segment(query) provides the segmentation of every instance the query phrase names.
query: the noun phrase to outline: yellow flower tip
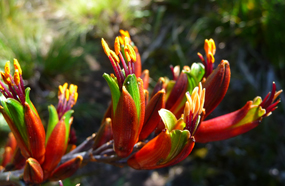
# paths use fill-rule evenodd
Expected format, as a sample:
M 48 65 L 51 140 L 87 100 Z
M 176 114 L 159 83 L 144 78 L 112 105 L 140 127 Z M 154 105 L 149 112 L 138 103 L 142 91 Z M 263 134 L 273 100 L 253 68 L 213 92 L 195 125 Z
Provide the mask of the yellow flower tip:
M 20 83 L 20 74 L 17 68 L 14 73 L 14 81 L 16 85 L 19 85 Z
M 120 49 L 120 41 L 119 37 L 116 37 L 114 45 L 114 49 L 116 53 L 116 55 L 119 55 Z
M 77 92 L 77 88 L 78 88 L 76 85 L 72 84 L 70 84 L 69 90 L 70 94 L 76 93 Z
M 209 53 L 212 53 L 212 55 L 215 55 L 216 50 L 216 46 L 214 41 L 211 37 L 211 39 L 207 40 L 209 39 L 205 39 L 204 49 L 207 56 Z
M 125 42 L 122 36 L 118 36 L 120 44 L 125 45 L 125 43 L 123 42 Z
M 130 56 L 133 62 L 136 62 L 136 53 L 134 49 L 132 49 L 134 48 L 129 45 L 129 48 Z
M 211 51 L 214 56 L 216 51 L 216 46 L 214 41 L 211 37 L 209 41 Z
M 62 85 L 64 91 L 67 89 L 68 85 L 68 83 L 64 83 L 63 87 Z
M 1 72 L 1 76 L 5 84 L 10 85 L 11 83 L 9 75 L 8 77 L 4 74 L 6 73 Z
M 131 42 L 130 38 L 128 37 L 124 37 L 124 45 L 130 44 Z
M 9 77 L 10 71 L 10 61 L 7 61 L 4 68 L 5 73 L 5 77 Z
M 126 37 L 130 38 L 130 35 L 128 31 L 123 31 L 125 30 L 120 29 L 120 31 L 119 31 L 122 37 Z
M 184 114 L 185 116 L 189 115 L 190 111 L 193 115 L 193 117 L 194 119 L 196 115 L 200 115 L 205 111 L 204 107 L 205 97 L 205 87 L 203 90 L 202 87 L 201 81 L 198 86 L 194 88 L 191 95 L 188 93 L 186 93 L 187 104 L 185 104 Z
M 207 56 L 207 58 L 210 63 L 214 63 L 215 61 L 215 59 L 212 53 L 210 51 Z
M 74 104 L 72 106 L 76 104 L 78 98 L 78 94 L 79 93 L 75 92 L 74 97 Z
M 113 59 L 118 63 L 120 62 L 119 59 L 119 58 L 114 51 L 110 50 L 110 53 Z
M 131 60 L 130 54 L 128 50 L 127 50 L 125 46 L 124 51 L 125 49 L 125 55 L 128 62 L 132 61 Z
M 0 89 L 3 90 L 4 90 L 4 88 L 0 83 Z
M 102 46 L 105 53 L 109 58 L 110 55 L 110 50 L 108 45 L 104 39 L 102 37 L 101 42 Z
M 17 59 L 14 58 L 14 66 L 15 70 L 18 70 L 19 74 L 22 75 L 22 70 L 19 63 Z
M 70 95 L 70 93 L 68 89 L 67 88 L 65 92 L 65 97 L 68 102 Z
M 134 48 L 130 46 L 132 45 L 126 44 L 124 48 L 126 54 L 127 52 L 128 54 L 134 63 L 136 60 L 136 53 L 134 49 L 132 49 Z

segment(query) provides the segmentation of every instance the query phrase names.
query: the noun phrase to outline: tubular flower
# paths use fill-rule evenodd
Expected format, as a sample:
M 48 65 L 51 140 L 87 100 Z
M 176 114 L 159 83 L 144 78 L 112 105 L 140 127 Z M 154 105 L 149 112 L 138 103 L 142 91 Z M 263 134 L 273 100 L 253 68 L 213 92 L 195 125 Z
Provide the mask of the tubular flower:
M 72 116 L 73 110 L 70 109 L 75 105 L 78 97 L 77 86 L 72 84 L 68 88 L 68 84 L 66 83 L 59 87 L 58 97 L 59 101 L 57 109 L 51 104 L 48 109 L 49 111 L 49 120 L 48 124 L 45 145 L 46 143 L 46 148 L 45 161 L 42 166 L 44 173 L 46 179 L 56 167 L 60 161 L 62 157 L 66 151 L 68 144 L 69 137 L 70 131 L 70 126 L 73 120 Z
M 256 97 L 253 101 L 248 101 L 245 106 L 238 110 L 228 114 L 224 115 L 202 122 L 197 132 L 195 137 L 197 142 L 205 143 L 206 142 L 224 140 L 244 133 L 256 127 L 261 122 L 263 118 L 269 116 L 277 107 L 277 105 L 280 101 L 280 99 L 276 100 L 282 91 L 282 90 L 276 92 L 276 86 L 273 81 L 272 92 L 267 95 L 263 101 L 260 96 Z
M 203 106 L 204 106 L 205 89 L 202 90 L 202 86 L 200 82 L 199 87 L 194 88 L 192 95 L 188 91 L 186 94 L 187 99 L 185 108 L 184 113 L 178 121 L 174 115 L 171 111 L 164 109 L 159 110 L 159 114 L 165 126 L 165 129 L 153 139 L 147 143 L 144 147 L 128 159 L 128 165 L 136 169 L 151 169 L 160 168 L 172 165 L 178 163 L 186 158 L 191 152 L 195 144 L 195 139 L 194 135 L 200 123 L 201 116 L 204 112 Z
M 30 90 L 28 87 L 25 91 L 22 76 L 22 71 L 18 61 L 14 58 L 14 65 L 15 71 L 13 77 L 10 73 L 10 62 L 8 61 L 5 66 L 5 72 L 1 72 L 1 75 L 3 82 L 0 81 L 0 91 L 4 97 L 1 101 L 0 111 L 3 115 L 15 137 L 18 145 L 22 152 L 25 158 L 31 157 L 35 159 L 40 163 L 44 162 L 45 146 L 44 142 L 45 136 L 45 132 L 40 118 L 34 106 L 29 97 Z
M 216 51 L 215 42 L 211 39 L 205 41 L 206 60 L 198 53 L 204 65 L 195 62 L 190 68 L 185 66 L 180 74 L 179 67 L 171 67 L 173 78 L 171 81 L 166 78 L 160 78 L 153 91 L 150 98 L 154 98 L 158 92 L 165 91 L 165 109 L 160 109 L 159 114 L 162 120 L 158 125 L 156 120 L 153 125 L 157 128 L 156 129 L 151 128 L 146 134 L 150 134 L 154 129 L 158 135 L 151 140 L 140 150 L 131 156 L 128 161 L 129 166 L 138 169 L 152 169 L 159 168 L 175 164 L 184 159 L 188 156 L 194 146 L 195 142 L 200 142 L 202 143 L 227 139 L 244 133 L 252 129 L 258 125 L 264 117 L 268 116 L 277 108 L 277 104 L 281 101 L 276 99 L 283 90 L 276 91 L 276 86 L 274 82 L 272 90 L 263 101 L 260 97 L 256 97 L 253 101 L 249 101 L 243 108 L 234 112 L 205 121 L 204 120 L 217 106 L 221 102 L 227 91 L 229 85 L 231 72 L 228 60 L 222 60 L 216 69 L 213 69 L 214 57 Z M 179 146 L 173 139 L 180 139 Z M 177 145 L 175 153 L 171 150 Z M 141 140 L 147 138 L 141 136 Z M 178 116 L 181 119 L 177 120 Z
M 115 75 L 109 75 L 105 73 L 103 76 L 107 82 L 111 90 L 112 100 L 112 109 L 111 114 L 113 135 L 114 143 L 114 147 L 115 151 L 119 157 L 127 157 L 131 153 L 136 142 L 138 141 L 140 132 L 142 128 L 144 120 L 145 104 L 145 99 L 143 86 L 143 82 L 141 78 L 137 78 L 134 72 L 134 65 L 136 58 L 134 50 L 127 42 L 123 43 L 125 45 L 120 44 L 118 38 L 116 38 L 115 45 L 115 52 L 110 50 L 106 42 L 102 38 L 102 46 L 112 65 L 115 73 Z M 121 61 L 123 68 L 120 67 L 119 62 Z M 119 55 L 120 61 L 117 60 Z
M 206 61 L 204 58 L 202 55 L 203 54 L 198 53 L 198 55 L 205 67 L 205 75 L 204 75 L 206 78 L 212 73 L 213 69 L 213 64 L 215 61 L 215 60 L 214 56 L 216 52 L 216 48 L 214 40 L 211 38 L 210 40 L 206 39 L 204 44 L 204 48 L 206 55 Z

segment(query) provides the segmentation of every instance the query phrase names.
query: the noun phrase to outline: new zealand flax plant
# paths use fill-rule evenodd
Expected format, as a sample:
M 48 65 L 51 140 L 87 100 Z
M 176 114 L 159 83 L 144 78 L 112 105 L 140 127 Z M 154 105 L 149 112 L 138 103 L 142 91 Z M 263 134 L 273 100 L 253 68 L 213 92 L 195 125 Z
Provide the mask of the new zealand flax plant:
M 190 66 L 184 66 L 181 71 L 179 66 L 171 68 L 172 78 L 161 77 L 151 92 L 148 88 L 149 80 L 149 70 L 142 71 L 140 54 L 138 49 L 132 41 L 128 32 L 121 30 L 121 35 L 115 39 L 114 50 L 111 50 L 106 41 L 102 38 L 102 46 L 114 70 L 112 74 L 103 73 L 103 77 L 107 82 L 111 92 L 112 100 L 102 120 L 101 126 L 97 133 L 89 137 L 76 147 L 74 143 L 75 133 L 70 127 L 73 121 L 72 108 L 78 99 L 77 86 L 72 84 L 68 87 L 67 83 L 59 86 L 58 96 L 59 102 L 56 108 L 52 105 L 48 106 L 49 115 L 48 128 L 44 129 L 41 119 L 29 96 L 30 88 L 25 88 L 20 65 L 15 58 L 14 63 L 14 75 L 11 74 L 10 62 L 5 63 L 5 72 L 1 72 L 0 90 L 2 94 L 0 111 L 7 122 L 11 130 L 3 156 L 1 165 L 0 182 L 18 185 L 40 184 L 50 181 L 62 180 L 71 176 L 80 168 L 92 161 L 107 163 L 117 166 L 127 166 L 137 169 L 156 169 L 177 164 L 189 156 L 196 143 L 204 143 L 229 139 L 242 134 L 258 126 L 264 118 L 272 114 L 281 100 L 277 98 L 283 90 L 277 91 L 275 83 L 272 84 L 272 90 L 264 99 L 257 97 L 247 103 L 240 109 L 227 114 L 210 119 L 206 119 L 212 111 L 220 104 L 228 89 L 231 75 L 230 66 L 228 60 L 222 60 L 214 69 L 216 47 L 213 39 L 206 39 L 204 45 L 205 57 L 198 52 L 201 63 L 194 63 Z M 7 177 L 14 178 L 7 181 Z

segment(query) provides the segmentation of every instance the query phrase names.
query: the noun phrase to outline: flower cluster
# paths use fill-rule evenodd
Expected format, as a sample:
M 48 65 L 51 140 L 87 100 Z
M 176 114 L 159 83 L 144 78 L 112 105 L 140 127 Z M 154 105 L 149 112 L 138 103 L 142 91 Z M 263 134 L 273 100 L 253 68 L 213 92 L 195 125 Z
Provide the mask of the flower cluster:
M 71 84 L 68 90 L 68 85 L 66 82 L 63 86 L 59 86 L 59 91 L 58 95 L 59 101 L 57 109 L 52 105 L 48 107 L 50 116 L 46 132 L 39 115 L 29 97 L 30 88 L 24 88 L 24 82 L 22 78 L 22 70 L 17 60 L 15 58 L 14 63 L 15 72 L 13 77 L 10 73 L 10 62 L 8 61 L 5 66 L 5 72 L 1 72 L 2 81 L 0 81 L 0 90 L 3 96 L 1 100 L 0 112 L 1 112 L 8 124 L 12 132 L 7 143 L 4 154 L 4 161 L 2 161 L 2 169 L 20 169 L 24 167 L 23 179 L 28 183 L 34 184 L 41 183 L 45 180 L 49 179 L 51 180 L 61 178 L 65 178 L 66 171 L 61 171 L 62 167 L 69 167 L 68 162 L 57 167 L 62 157 L 66 152 L 68 148 L 68 143 L 70 131 L 70 126 L 72 123 L 72 116 L 73 110 L 70 110 L 76 102 L 78 97 L 77 86 Z M 75 157 L 70 163 L 80 165 L 83 157 Z M 75 171 L 70 169 L 71 173 Z
M 141 73 L 141 65 L 139 52 L 132 41 L 128 32 L 120 30 L 121 36 L 117 37 L 114 46 L 115 53 L 110 49 L 104 39 L 102 39 L 102 46 L 112 65 L 115 73 L 110 75 L 106 74 L 103 75 L 107 82 L 110 88 L 112 97 L 112 102 L 103 119 L 102 129 L 98 134 L 109 133 L 108 138 L 99 135 L 95 141 L 103 141 L 114 140 L 114 150 L 117 156 L 121 158 L 128 158 L 127 162 L 129 166 L 138 169 L 152 169 L 159 168 L 175 164 L 186 158 L 191 152 L 195 144 L 228 139 L 246 132 L 257 126 L 263 118 L 269 116 L 276 107 L 280 100 L 276 100 L 282 90 L 276 92 L 276 86 L 274 82 L 272 92 L 267 95 L 263 101 L 260 97 L 256 97 L 253 101 L 248 101 L 244 107 L 234 112 L 208 120 L 205 120 L 210 113 L 215 109 L 222 100 L 226 93 L 230 82 L 230 66 L 228 61 L 222 60 L 215 70 L 214 67 L 216 48 L 213 39 L 205 40 L 204 48 L 206 55 L 205 59 L 201 53 L 197 54 L 203 63 L 194 63 L 190 66 L 184 66 L 181 72 L 179 67 L 171 67 L 173 78 L 169 79 L 165 77 L 160 78 L 150 95 L 147 89 L 149 76 L 148 70 Z M 139 150 L 133 151 L 134 145 L 139 142 L 147 143 Z M 107 122 L 108 129 L 104 127 Z M 122 65 L 120 68 L 120 61 Z
M 190 154 L 196 143 L 203 143 L 228 139 L 244 133 L 256 127 L 261 122 L 263 118 L 269 116 L 276 108 L 281 99 L 277 99 L 283 90 L 276 91 L 276 86 L 273 81 L 272 90 L 263 100 L 259 96 L 248 102 L 241 109 L 212 119 L 206 119 L 223 99 L 229 87 L 231 73 L 229 62 L 223 59 L 214 69 L 216 47 L 213 39 L 205 40 L 205 59 L 202 54 L 198 53 L 202 63 L 194 63 L 190 66 L 184 66 L 181 71 L 179 66 L 171 67 L 172 78 L 161 77 L 150 93 L 148 89 L 149 81 L 149 70 L 142 71 L 139 51 L 132 41 L 128 32 L 121 30 L 121 36 L 116 37 L 113 51 L 102 38 L 102 45 L 105 53 L 108 57 L 113 68 L 114 74 L 102 74 L 111 91 L 112 100 L 102 120 L 101 126 L 96 135 L 93 135 L 77 147 L 75 145 L 76 138 L 75 131 L 70 128 L 73 121 L 72 110 L 78 99 L 77 86 L 72 84 L 68 87 L 67 83 L 59 86 L 57 108 L 52 105 L 48 106 L 49 116 L 48 124 L 45 130 L 39 115 L 29 96 L 30 88 L 25 88 L 21 68 L 17 60 L 14 60 L 14 76 L 10 74 L 10 62 L 5 63 L 5 72 L 1 72 L 0 90 L 2 94 L 0 110 L 12 131 L 5 147 L 2 162 L 0 166 L 0 171 L 17 170 L 21 169 L 23 173 L 23 180 L 28 184 L 40 184 L 49 180 L 60 180 L 71 176 L 80 166 L 82 162 L 97 161 L 118 165 L 127 165 L 135 169 L 155 169 L 173 165 L 183 160 Z M 68 154 L 70 158 L 65 158 Z

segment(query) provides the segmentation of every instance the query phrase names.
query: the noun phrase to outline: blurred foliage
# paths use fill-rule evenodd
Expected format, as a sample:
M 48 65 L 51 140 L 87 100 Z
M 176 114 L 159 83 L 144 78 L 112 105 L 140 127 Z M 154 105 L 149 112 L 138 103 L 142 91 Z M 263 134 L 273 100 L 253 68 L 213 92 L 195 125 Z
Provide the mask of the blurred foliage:
M 46 103 L 56 104 L 57 86 L 66 82 L 77 84 L 79 88 L 79 100 L 74 108 L 75 112 L 73 124 L 81 141 L 99 128 L 101 118 L 110 100 L 110 94 L 102 76 L 103 71 L 111 72 L 111 67 L 101 48 L 99 37 L 105 37 L 107 41 L 113 41 L 120 28 L 129 30 L 134 41 L 139 48 L 142 57 L 143 67 L 149 69 L 152 80 L 150 88 L 160 76 L 172 77 L 168 65 L 189 65 L 193 62 L 198 61 L 197 52 L 203 53 L 204 38 L 212 38 L 216 41 L 217 49 L 215 66 L 222 59 L 228 59 L 231 65 L 232 76 L 229 90 L 221 105 L 216 109 L 210 117 L 224 114 L 238 109 L 257 95 L 264 96 L 271 88 L 271 82 L 275 81 L 279 89 L 285 86 L 285 56 L 283 50 L 285 43 L 285 27 L 283 22 L 285 9 L 285 0 L 237 0 L 233 1 L 219 0 L 156 0 L 148 1 L 126 0 L 111 1 L 89 0 L 0 0 L 0 68 L 7 61 L 17 57 L 23 67 L 26 84 L 32 87 L 32 98 L 43 118 L 47 118 Z M 185 160 L 176 166 L 152 171 L 136 171 L 129 168 L 121 169 L 107 165 L 97 165 L 92 164 L 79 171 L 75 177 L 65 181 L 65 185 L 74 185 L 79 182 L 87 184 L 106 185 L 199 185 L 203 186 L 214 185 L 282 185 L 285 181 L 285 146 L 284 103 L 281 103 L 273 115 L 263 120 L 260 126 L 248 133 L 226 141 L 203 144 L 197 144 L 192 154 Z M 0 124 L 1 142 L 7 134 Z M 280 97 L 285 100 L 284 93 Z

